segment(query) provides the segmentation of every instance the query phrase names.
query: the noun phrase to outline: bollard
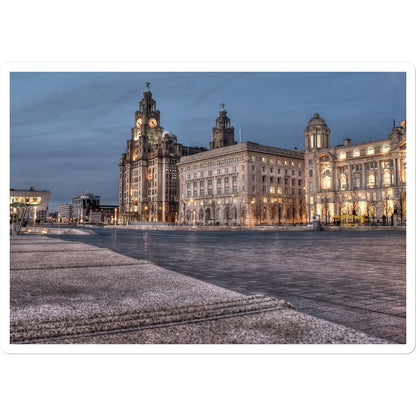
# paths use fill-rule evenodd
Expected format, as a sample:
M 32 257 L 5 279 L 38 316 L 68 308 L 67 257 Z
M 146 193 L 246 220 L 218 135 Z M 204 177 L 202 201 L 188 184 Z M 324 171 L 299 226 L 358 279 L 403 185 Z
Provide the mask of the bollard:
M 319 214 L 315 214 L 313 217 L 313 230 L 316 231 L 320 231 L 321 229 L 320 216 Z

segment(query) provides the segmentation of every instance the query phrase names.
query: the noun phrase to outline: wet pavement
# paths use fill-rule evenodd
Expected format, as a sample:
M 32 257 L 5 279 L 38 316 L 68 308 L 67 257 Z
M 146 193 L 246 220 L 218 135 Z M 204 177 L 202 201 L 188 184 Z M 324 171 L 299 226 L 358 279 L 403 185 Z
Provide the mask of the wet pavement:
M 58 236 L 62 239 L 81 242 L 104 248 L 138 259 L 145 259 L 165 268 L 247 295 L 259 294 L 289 301 L 301 312 L 337 323 L 397 343 L 406 343 L 406 231 L 342 232 L 273 232 L 239 231 L 231 232 L 131 230 L 97 229 L 97 235 L 77 236 Z

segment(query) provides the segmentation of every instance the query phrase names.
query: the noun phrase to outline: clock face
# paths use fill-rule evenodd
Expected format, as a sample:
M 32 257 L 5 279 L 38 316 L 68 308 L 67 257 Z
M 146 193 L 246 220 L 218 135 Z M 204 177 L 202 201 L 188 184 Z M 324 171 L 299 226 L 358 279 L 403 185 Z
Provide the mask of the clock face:
M 154 117 L 150 117 L 152 118 L 149 118 L 148 123 L 149 127 L 153 128 L 157 127 L 158 123 L 156 119 Z
M 136 127 L 139 128 L 140 128 L 140 127 L 142 124 L 142 119 L 140 118 L 139 117 L 136 121 Z

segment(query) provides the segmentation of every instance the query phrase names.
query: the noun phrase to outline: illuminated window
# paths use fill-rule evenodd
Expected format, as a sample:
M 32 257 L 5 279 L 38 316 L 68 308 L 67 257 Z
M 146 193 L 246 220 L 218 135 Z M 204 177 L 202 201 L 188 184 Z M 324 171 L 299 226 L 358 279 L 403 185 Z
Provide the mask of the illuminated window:
M 372 155 L 376 152 L 375 151 L 374 147 L 369 147 L 367 150 L 367 155 Z
M 275 188 L 276 187 L 272 186 L 270 188 L 270 193 L 273 194 L 275 193 Z
M 388 170 L 386 170 L 383 175 L 383 183 L 386 187 L 387 186 L 391 184 L 391 178 L 390 171 Z
M 314 137 L 312 134 L 310 137 L 310 147 L 313 148 L 314 147 L 314 143 L 313 142 Z
M 353 153 L 353 157 L 357 157 L 360 156 L 360 150 L 358 149 L 354 149 Z
M 375 175 L 372 173 L 370 173 L 367 178 L 367 186 L 370 188 L 374 188 L 375 184 Z
M 389 151 L 390 150 L 390 146 L 389 143 L 384 143 L 382 148 L 382 152 L 384 153 Z
M 342 160 L 346 158 L 346 151 L 345 153 L 344 151 L 340 153 L 339 158 Z
M 326 190 L 331 188 L 331 173 L 329 169 L 326 169 L 323 173 L 323 188 L 326 189 Z
M 345 174 L 342 174 L 340 177 L 340 186 L 341 190 L 343 190 L 347 189 L 347 178 Z
M 317 136 L 317 147 L 321 147 L 321 137 L 319 133 Z

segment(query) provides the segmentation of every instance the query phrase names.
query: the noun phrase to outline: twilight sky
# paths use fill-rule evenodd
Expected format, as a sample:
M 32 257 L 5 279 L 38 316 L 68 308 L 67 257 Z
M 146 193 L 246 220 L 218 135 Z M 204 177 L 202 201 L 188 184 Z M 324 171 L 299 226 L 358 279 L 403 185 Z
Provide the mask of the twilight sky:
M 406 118 L 406 74 L 401 72 L 128 72 L 15 72 L 10 74 L 10 113 L 11 117 L 10 168 L 10 187 L 16 189 L 33 188 L 51 191 L 49 209 L 54 212 L 60 204 L 71 203 L 73 197 L 87 191 L 101 196 L 101 204 L 118 204 L 118 164 L 134 123 L 134 114 L 145 89 L 145 81 L 151 81 L 150 88 L 161 115 L 161 126 L 175 134 L 183 145 L 209 147 L 211 132 L 223 101 L 235 133 L 235 140 L 246 140 L 272 146 L 304 149 L 303 131 L 315 112 L 319 113 L 331 130 L 331 145 L 341 144 L 344 137 L 350 137 L 353 143 L 387 137 L 391 130 L 394 118 L 397 124 Z

